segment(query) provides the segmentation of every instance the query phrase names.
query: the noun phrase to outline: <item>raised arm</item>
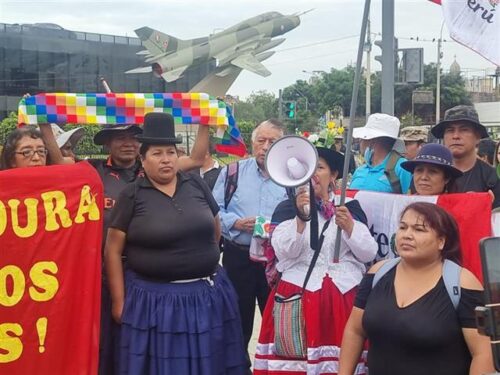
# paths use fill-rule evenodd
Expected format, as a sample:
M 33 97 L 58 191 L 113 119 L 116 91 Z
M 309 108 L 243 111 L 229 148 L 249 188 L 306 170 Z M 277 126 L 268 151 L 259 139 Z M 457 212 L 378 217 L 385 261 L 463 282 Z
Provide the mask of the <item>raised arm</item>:
M 63 157 L 63 156 L 58 146 L 55 138 L 50 124 L 40 124 L 39 126 L 46 146 L 50 157 L 51 164 L 74 164 L 74 160 L 71 158 Z
M 197 134 L 196 139 L 191 152 L 190 156 L 184 156 L 180 157 L 178 161 L 179 169 L 184 171 L 188 171 L 197 168 L 199 168 L 203 165 L 205 157 L 209 149 L 209 126 L 199 125 Z

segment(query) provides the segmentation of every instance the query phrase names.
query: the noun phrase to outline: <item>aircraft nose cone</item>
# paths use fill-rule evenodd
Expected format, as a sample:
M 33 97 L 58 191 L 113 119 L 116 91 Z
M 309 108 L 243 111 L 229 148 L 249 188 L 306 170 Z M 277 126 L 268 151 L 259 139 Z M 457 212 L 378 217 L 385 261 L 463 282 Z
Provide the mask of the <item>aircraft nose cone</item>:
M 292 29 L 293 28 L 294 28 L 300 25 L 300 18 L 297 16 L 291 16 L 290 19 L 293 25 Z

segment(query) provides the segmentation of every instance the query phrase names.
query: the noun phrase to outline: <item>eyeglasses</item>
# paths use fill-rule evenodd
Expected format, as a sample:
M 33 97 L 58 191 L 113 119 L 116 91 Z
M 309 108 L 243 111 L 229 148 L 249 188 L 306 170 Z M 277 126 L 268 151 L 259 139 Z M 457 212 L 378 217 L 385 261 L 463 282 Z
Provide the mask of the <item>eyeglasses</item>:
M 46 149 L 35 149 L 37 150 L 31 149 L 26 149 L 28 150 L 18 151 L 20 152 L 15 152 L 15 154 L 19 154 L 23 156 L 25 158 L 32 158 L 36 152 L 40 157 L 46 157 L 48 153 L 48 150 Z

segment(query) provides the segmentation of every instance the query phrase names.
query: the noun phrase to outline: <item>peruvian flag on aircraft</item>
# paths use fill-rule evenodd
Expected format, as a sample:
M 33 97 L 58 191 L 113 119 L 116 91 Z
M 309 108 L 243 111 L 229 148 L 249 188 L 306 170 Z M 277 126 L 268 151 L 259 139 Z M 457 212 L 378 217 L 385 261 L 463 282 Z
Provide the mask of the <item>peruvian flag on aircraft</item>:
M 426 202 L 433 203 L 443 208 L 454 217 L 458 224 L 462 254 L 462 266 L 467 268 L 482 280 L 481 264 L 479 248 L 479 240 L 492 235 L 492 221 L 491 196 L 487 193 L 474 193 L 446 194 L 434 196 L 402 195 L 384 193 L 369 191 L 348 191 L 347 195 L 359 201 L 368 219 L 368 227 L 379 246 L 376 260 L 395 257 L 395 251 L 391 245 L 391 240 L 398 227 L 401 213 L 406 206 L 415 202 Z
M 500 0 L 429 0 L 442 6 L 445 22 L 450 34 L 451 38 L 475 51 L 499 67 L 500 64 Z

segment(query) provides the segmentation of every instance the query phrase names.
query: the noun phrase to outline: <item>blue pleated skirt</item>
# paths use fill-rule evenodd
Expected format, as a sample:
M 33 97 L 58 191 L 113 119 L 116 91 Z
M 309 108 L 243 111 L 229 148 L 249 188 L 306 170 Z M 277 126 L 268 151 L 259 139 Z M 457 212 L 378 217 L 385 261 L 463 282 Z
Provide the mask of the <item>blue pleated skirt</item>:
M 219 267 L 211 282 L 204 280 L 187 283 L 164 283 L 145 280 L 131 271 L 126 271 L 126 290 L 125 303 L 122 317 L 120 351 L 120 374 L 135 375 L 237 375 L 245 373 L 246 365 L 241 326 L 236 294 L 223 269 Z

